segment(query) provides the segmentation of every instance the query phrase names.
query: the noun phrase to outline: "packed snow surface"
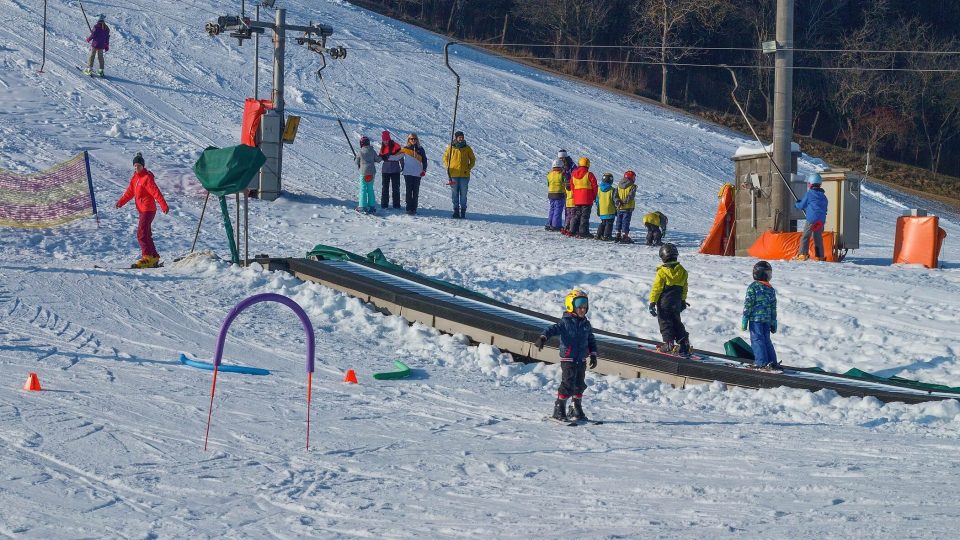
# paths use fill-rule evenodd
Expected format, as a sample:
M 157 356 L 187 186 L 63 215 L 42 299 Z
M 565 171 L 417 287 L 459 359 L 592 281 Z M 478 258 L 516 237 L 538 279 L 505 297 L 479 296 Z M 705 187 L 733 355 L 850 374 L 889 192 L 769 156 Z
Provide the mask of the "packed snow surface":
M 51 230 L 3 229 L 0 250 L 0 536 L 35 538 L 404 537 L 627 537 L 948 538 L 959 519 L 960 406 L 956 400 L 907 405 L 781 388 L 753 392 L 714 384 L 679 390 L 653 380 L 590 376 L 585 409 L 606 424 L 569 428 L 546 422 L 560 377 L 557 366 L 516 363 L 508 354 L 387 315 L 341 293 L 260 267 L 231 266 L 218 207 L 208 204 L 194 255 L 188 256 L 205 200 L 191 167 L 204 147 L 236 145 L 243 98 L 252 95 L 253 43 L 205 35 L 202 23 L 239 11 L 239 2 L 84 2 L 88 17 L 103 11 L 112 30 L 105 80 L 84 77 L 87 29 L 77 1 L 49 2 L 46 63 L 41 68 L 43 3 L 3 0 L 0 33 L 0 168 L 35 173 L 88 149 L 101 216 Z M 275 202 L 250 202 L 250 252 L 299 257 L 319 242 L 365 254 L 377 247 L 406 267 L 542 313 L 559 314 L 564 294 L 576 285 L 590 291 L 590 319 L 597 328 L 654 339 L 658 332 L 645 300 L 659 259 L 653 248 L 568 239 L 543 230 L 547 206 L 544 174 L 559 148 L 590 157 L 595 172 L 637 171 L 639 211 L 663 211 L 691 279 L 686 321 L 696 347 L 715 351 L 736 335 L 753 259 L 702 256 L 695 253 L 714 216 L 717 190 L 733 175 L 732 155 L 752 141 L 720 127 L 457 45 L 450 61 L 463 79 L 457 121 L 477 155 L 466 220 L 454 220 L 440 157 L 450 131 L 455 85 L 441 53 L 445 39 L 339 1 L 284 2 L 289 23 L 324 22 L 336 30 L 328 44 L 348 47 L 346 60 L 329 60 L 318 80 L 321 58 L 287 39 L 286 112 L 303 117 L 296 143 L 284 148 L 284 195 Z M 956 306 L 960 303 L 959 218 L 951 209 L 868 182 L 863 191 L 860 247 L 842 264 L 774 262 L 781 331 L 773 337 L 780 359 L 790 365 L 862 370 L 960 387 Z M 419 133 L 430 161 L 417 217 L 391 210 L 367 217 L 354 212 L 359 179 L 338 116 L 355 146 L 360 135 Z M 181 352 L 209 361 L 226 312 L 250 294 L 286 294 L 309 314 L 317 339 L 309 452 L 306 448 L 305 333 L 287 307 L 261 303 L 242 313 L 229 331 L 225 362 L 271 369 L 271 376 L 219 374 L 208 452 L 202 449 L 213 374 L 178 364 Z M 172 209 L 155 221 L 154 232 L 166 267 L 148 271 L 124 269 L 138 257 L 135 210 L 112 208 L 131 175 L 131 157 L 140 150 Z M 936 212 L 947 234 L 942 269 L 891 266 L 894 219 L 909 207 Z M 389 370 L 398 358 L 414 369 L 410 380 L 375 382 L 372 373 Z M 270 54 L 268 37 L 261 44 L 260 98 L 268 97 Z M 28 372 L 38 372 L 44 392 L 21 391 Z M 823 167 L 814 155 L 802 157 L 801 174 Z M 356 369 L 360 385 L 341 384 L 346 369 Z

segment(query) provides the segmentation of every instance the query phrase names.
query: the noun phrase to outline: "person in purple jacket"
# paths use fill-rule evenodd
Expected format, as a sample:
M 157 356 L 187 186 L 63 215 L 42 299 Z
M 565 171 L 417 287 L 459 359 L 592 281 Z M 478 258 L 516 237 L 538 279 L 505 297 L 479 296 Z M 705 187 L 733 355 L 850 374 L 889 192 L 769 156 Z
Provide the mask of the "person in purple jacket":
M 97 75 L 103 78 L 104 74 L 104 52 L 109 51 L 109 43 L 110 31 L 105 22 L 105 15 L 101 14 L 93 28 L 90 35 L 86 40 L 92 46 L 88 60 L 88 66 L 84 73 L 88 75 L 92 75 L 94 58 L 96 57 L 99 62 L 99 68 Z

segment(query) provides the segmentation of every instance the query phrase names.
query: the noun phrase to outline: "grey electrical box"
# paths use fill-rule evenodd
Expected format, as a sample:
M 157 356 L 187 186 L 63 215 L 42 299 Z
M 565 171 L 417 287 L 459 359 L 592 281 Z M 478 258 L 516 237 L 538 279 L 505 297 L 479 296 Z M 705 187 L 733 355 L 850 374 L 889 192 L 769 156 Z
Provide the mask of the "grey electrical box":
M 823 180 L 822 186 L 828 201 L 827 219 L 824 225 L 824 232 L 834 232 L 836 236 L 835 249 L 859 249 L 862 178 L 848 169 L 831 169 L 820 173 Z
M 785 201 L 776 201 L 772 199 L 773 183 L 781 181 L 770 159 L 762 149 L 740 148 L 732 158 L 735 165 L 735 202 L 736 212 L 734 250 L 737 256 L 747 256 L 747 251 L 766 230 L 776 230 L 778 223 L 785 218 L 786 222 L 781 226 L 788 231 L 796 231 L 796 219 L 802 219 L 802 214 L 798 217 L 793 210 L 793 206 Z M 786 175 L 796 172 L 800 150 L 799 145 L 793 142 L 791 156 L 791 171 L 783 171 Z M 780 216 L 778 208 L 789 207 L 788 216 Z M 786 197 L 794 201 L 787 192 Z
M 269 109 L 262 117 L 260 127 L 260 140 L 259 147 L 266 157 L 266 162 L 260 170 L 260 174 L 252 179 L 249 188 L 256 191 L 255 196 L 263 200 L 272 201 L 278 198 L 281 192 L 281 183 L 280 179 L 283 126 L 282 117 L 274 109 Z

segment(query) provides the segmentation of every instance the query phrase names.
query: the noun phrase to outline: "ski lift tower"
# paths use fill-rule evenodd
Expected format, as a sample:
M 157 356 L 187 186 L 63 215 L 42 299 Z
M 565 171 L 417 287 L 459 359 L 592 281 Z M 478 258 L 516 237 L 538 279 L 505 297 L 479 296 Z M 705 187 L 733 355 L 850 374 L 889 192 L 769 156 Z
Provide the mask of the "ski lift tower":
M 331 26 L 321 24 L 289 25 L 285 19 L 285 9 L 277 8 L 274 23 L 259 21 L 252 21 L 247 16 L 220 16 L 216 22 L 206 23 L 206 32 L 212 37 L 227 31 L 230 37 L 237 38 L 242 46 L 244 39 L 251 39 L 254 34 L 260 34 L 272 29 L 274 50 L 273 65 L 273 86 L 271 94 L 272 107 L 265 113 L 260 123 L 259 146 L 267 159 L 258 176 L 253 179 L 249 187 L 252 196 L 271 201 L 279 197 L 281 190 L 282 152 L 284 142 L 293 143 L 299 118 L 293 116 L 288 124 L 284 119 L 284 57 L 287 31 L 302 32 L 303 36 L 296 39 L 298 44 L 305 45 L 312 51 L 322 55 L 327 52 L 325 39 L 334 33 Z M 261 5 L 272 7 L 275 0 L 264 0 Z M 335 54 L 343 51 L 328 51 Z

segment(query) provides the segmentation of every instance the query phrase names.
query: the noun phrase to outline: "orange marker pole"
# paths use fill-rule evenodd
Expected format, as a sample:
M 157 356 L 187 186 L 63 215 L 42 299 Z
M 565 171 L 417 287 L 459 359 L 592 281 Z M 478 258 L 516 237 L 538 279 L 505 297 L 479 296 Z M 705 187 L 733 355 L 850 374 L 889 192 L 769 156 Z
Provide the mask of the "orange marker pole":
M 208 421 L 206 429 L 204 446 L 204 450 L 207 451 L 207 446 L 210 427 L 211 423 L 212 413 L 212 408 L 214 397 L 216 385 L 218 370 L 218 365 L 214 365 L 214 370 L 209 409 L 208 414 Z
M 312 372 L 308 372 L 308 378 L 307 401 L 307 417 L 306 440 L 306 449 L 309 450 L 310 428 L 310 409 L 312 394 Z

